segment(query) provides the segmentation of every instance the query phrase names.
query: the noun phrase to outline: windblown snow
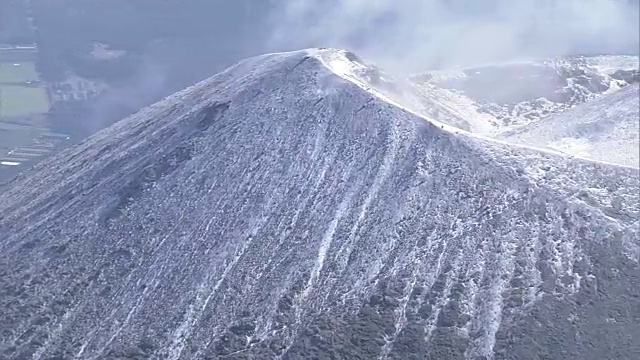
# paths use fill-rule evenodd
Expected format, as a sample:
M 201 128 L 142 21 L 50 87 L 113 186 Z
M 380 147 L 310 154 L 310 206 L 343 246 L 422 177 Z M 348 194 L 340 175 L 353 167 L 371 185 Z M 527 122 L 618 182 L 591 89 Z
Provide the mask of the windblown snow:
M 16 178 L 0 196 L 0 355 L 12 359 L 309 359 L 320 358 L 347 359 L 633 359 L 640 353 L 637 302 L 640 297 L 638 169 L 565 156 L 561 152 L 514 145 L 485 136 L 480 119 L 465 120 L 465 114 L 442 107 L 443 118 L 427 114 L 427 98 L 349 53 L 329 48 L 253 57 L 137 113 Z

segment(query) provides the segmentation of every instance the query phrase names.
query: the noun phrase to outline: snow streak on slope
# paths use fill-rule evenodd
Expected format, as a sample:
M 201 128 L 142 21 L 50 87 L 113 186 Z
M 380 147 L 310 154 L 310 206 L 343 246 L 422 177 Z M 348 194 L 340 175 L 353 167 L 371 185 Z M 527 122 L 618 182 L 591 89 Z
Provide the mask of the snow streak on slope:
M 382 358 L 481 359 L 532 358 L 625 359 L 636 352 L 634 338 L 640 336 L 633 313 L 640 288 L 638 229 L 638 170 L 575 159 L 482 138 L 421 116 L 384 93 L 390 84 L 371 86 L 371 72 L 339 50 L 315 50 L 261 56 L 243 61 L 224 72 L 168 98 L 120 122 L 12 182 L 0 196 L 0 351 L 7 358 L 222 358 L 231 359 Z M 617 309 L 604 320 L 601 308 Z
M 505 140 L 521 143 L 547 147 L 573 155 L 629 166 L 639 167 L 640 147 L 640 85 L 630 85 L 614 93 L 576 107 L 563 113 L 544 119 L 539 122 L 517 130 L 503 134 Z

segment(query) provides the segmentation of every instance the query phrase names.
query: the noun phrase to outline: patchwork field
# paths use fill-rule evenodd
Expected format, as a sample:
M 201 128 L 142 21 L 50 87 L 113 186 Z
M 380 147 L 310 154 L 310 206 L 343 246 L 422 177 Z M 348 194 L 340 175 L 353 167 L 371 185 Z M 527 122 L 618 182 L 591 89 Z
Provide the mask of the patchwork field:
M 23 146 L 32 143 L 34 138 L 46 133 L 47 129 L 44 129 L 31 126 L 25 126 L 7 123 L 0 121 L 0 156 L 5 156 L 7 152 L 17 147 Z
M 28 84 L 28 82 L 39 80 L 39 76 L 36 70 L 34 62 L 24 62 L 18 63 L 0 62 L 0 118 L 7 117 L 14 117 L 27 116 L 46 113 L 49 109 L 49 100 L 45 89 L 35 84 Z
M 28 87 L 8 85 L 0 85 L 0 117 L 12 117 L 46 113 L 49 109 L 49 103 L 46 90 L 38 87 Z
M 0 121 L 0 187 L 19 173 L 25 170 L 55 152 L 64 147 L 69 139 L 67 135 L 55 132 L 50 129 L 42 127 L 13 124 Z
M 5 83 L 3 84 L 23 83 L 29 81 L 35 81 L 39 79 L 39 77 L 33 62 L 23 62 L 16 64 L 8 62 L 0 63 L 0 84 Z
M 0 120 L 0 186 L 10 180 L 20 172 L 25 170 L 32 162 L 23 163 L 23 157 L 14 155 L 10 152 L 16 149 L 34 144 L 34 140 L 46 133 L 47 129 L 30 126 L 26 126 L 1 122 Z

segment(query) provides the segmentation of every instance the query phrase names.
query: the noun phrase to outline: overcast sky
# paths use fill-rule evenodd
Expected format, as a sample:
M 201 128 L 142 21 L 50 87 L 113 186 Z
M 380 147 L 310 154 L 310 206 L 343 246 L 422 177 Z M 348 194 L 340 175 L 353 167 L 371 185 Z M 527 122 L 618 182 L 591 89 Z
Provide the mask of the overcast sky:
M 163 8 L 150 3 L 143 13 L 152 18 L 159 15 L 167 18 L 167 29 L 161 34 L 188 33 L 180 37 L 170 36 L 162 41 L 165 46 L 149 46 L 147 57 L 140 70 L 120 91 L 112 91 L 111 97 L 104 97 L 95 107 L 90 125 L 97 129 L 110 122 L 116 109 L 136 109 L 160 97 L 218 72 L 240 59 L 268 52 L 285 51 L 311 47 L 336 47 L 350 50 L 393 73 L 414 73 L 440 67 L 472 65 L 494 61 L 585 53 L 637 53 L 639 39 L 638 0 L 172 0 L 181 3 L 184 11 L 168 16 Z M 145 20 L 138 18 L 141 26 L 145 26 Z M 183 26 L 186 21 L 193 26 Z
M 638 0 L 272 0 L 274 4 L 269 18 L 270 24 L 269 47 L 280 49 L 313 46 L 330 46 L 347 48 L 380 62 L 406 69 L 443 65 L 462 64 L 523 57 L 585 53 L 637 52 L 639 39 Z

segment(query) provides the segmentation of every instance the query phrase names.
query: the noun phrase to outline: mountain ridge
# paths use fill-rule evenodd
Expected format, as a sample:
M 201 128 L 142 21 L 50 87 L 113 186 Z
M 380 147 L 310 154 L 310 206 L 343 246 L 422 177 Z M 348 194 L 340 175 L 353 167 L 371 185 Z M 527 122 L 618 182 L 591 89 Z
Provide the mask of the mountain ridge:
M 397 93 L 386 93 L 369 80 L 357 75 L 358 70 L 366 69 L 368 65 L 364 61 L 347 51 L 337 49 L 323 50 L 309 49 L 310 54 L 317 57 L 325 67 L 347 81 L 353 82 L 362 89 L 373 94 L 382 100 L 409 112 L 418 117 L 450 133 L 461 134 L 491 142 L 517 147 L 522 147 L 541 152 L 545 152 L 563 156 L 570 156 L 582 160 L 623 167 L 638 168 L 632 164 L 614 162 L 575 153 L 568 153 L 549 147 L 537 146 L 532 142 L 510 141 L 508 134 L 510 130 L 502 130 L 507 133 L 498 135 L 457 127 L 452 124 L 438 119 L 425 113 L 414 104 L 406 104 L 403 97 L 396 98 Z M 384 76 L 378 68 L 372 68 L 367 72 L 374 73 L 384 81 Z M 633 92 L 637 85 L 627 85 L 630 87 L 622 92 L 627 93 Z M 514 128 L 511 132 L 525 131 L 518 128 Z M 534 122 L 529 125 L 533 127 L 538 126 L 538 122 Z M 606 99 L 598 98 L 600 103 L 605 103 Z M 349 66 L 349 61 L 356 64 Z M 390 78 L 389 83 L 395 81 Z

